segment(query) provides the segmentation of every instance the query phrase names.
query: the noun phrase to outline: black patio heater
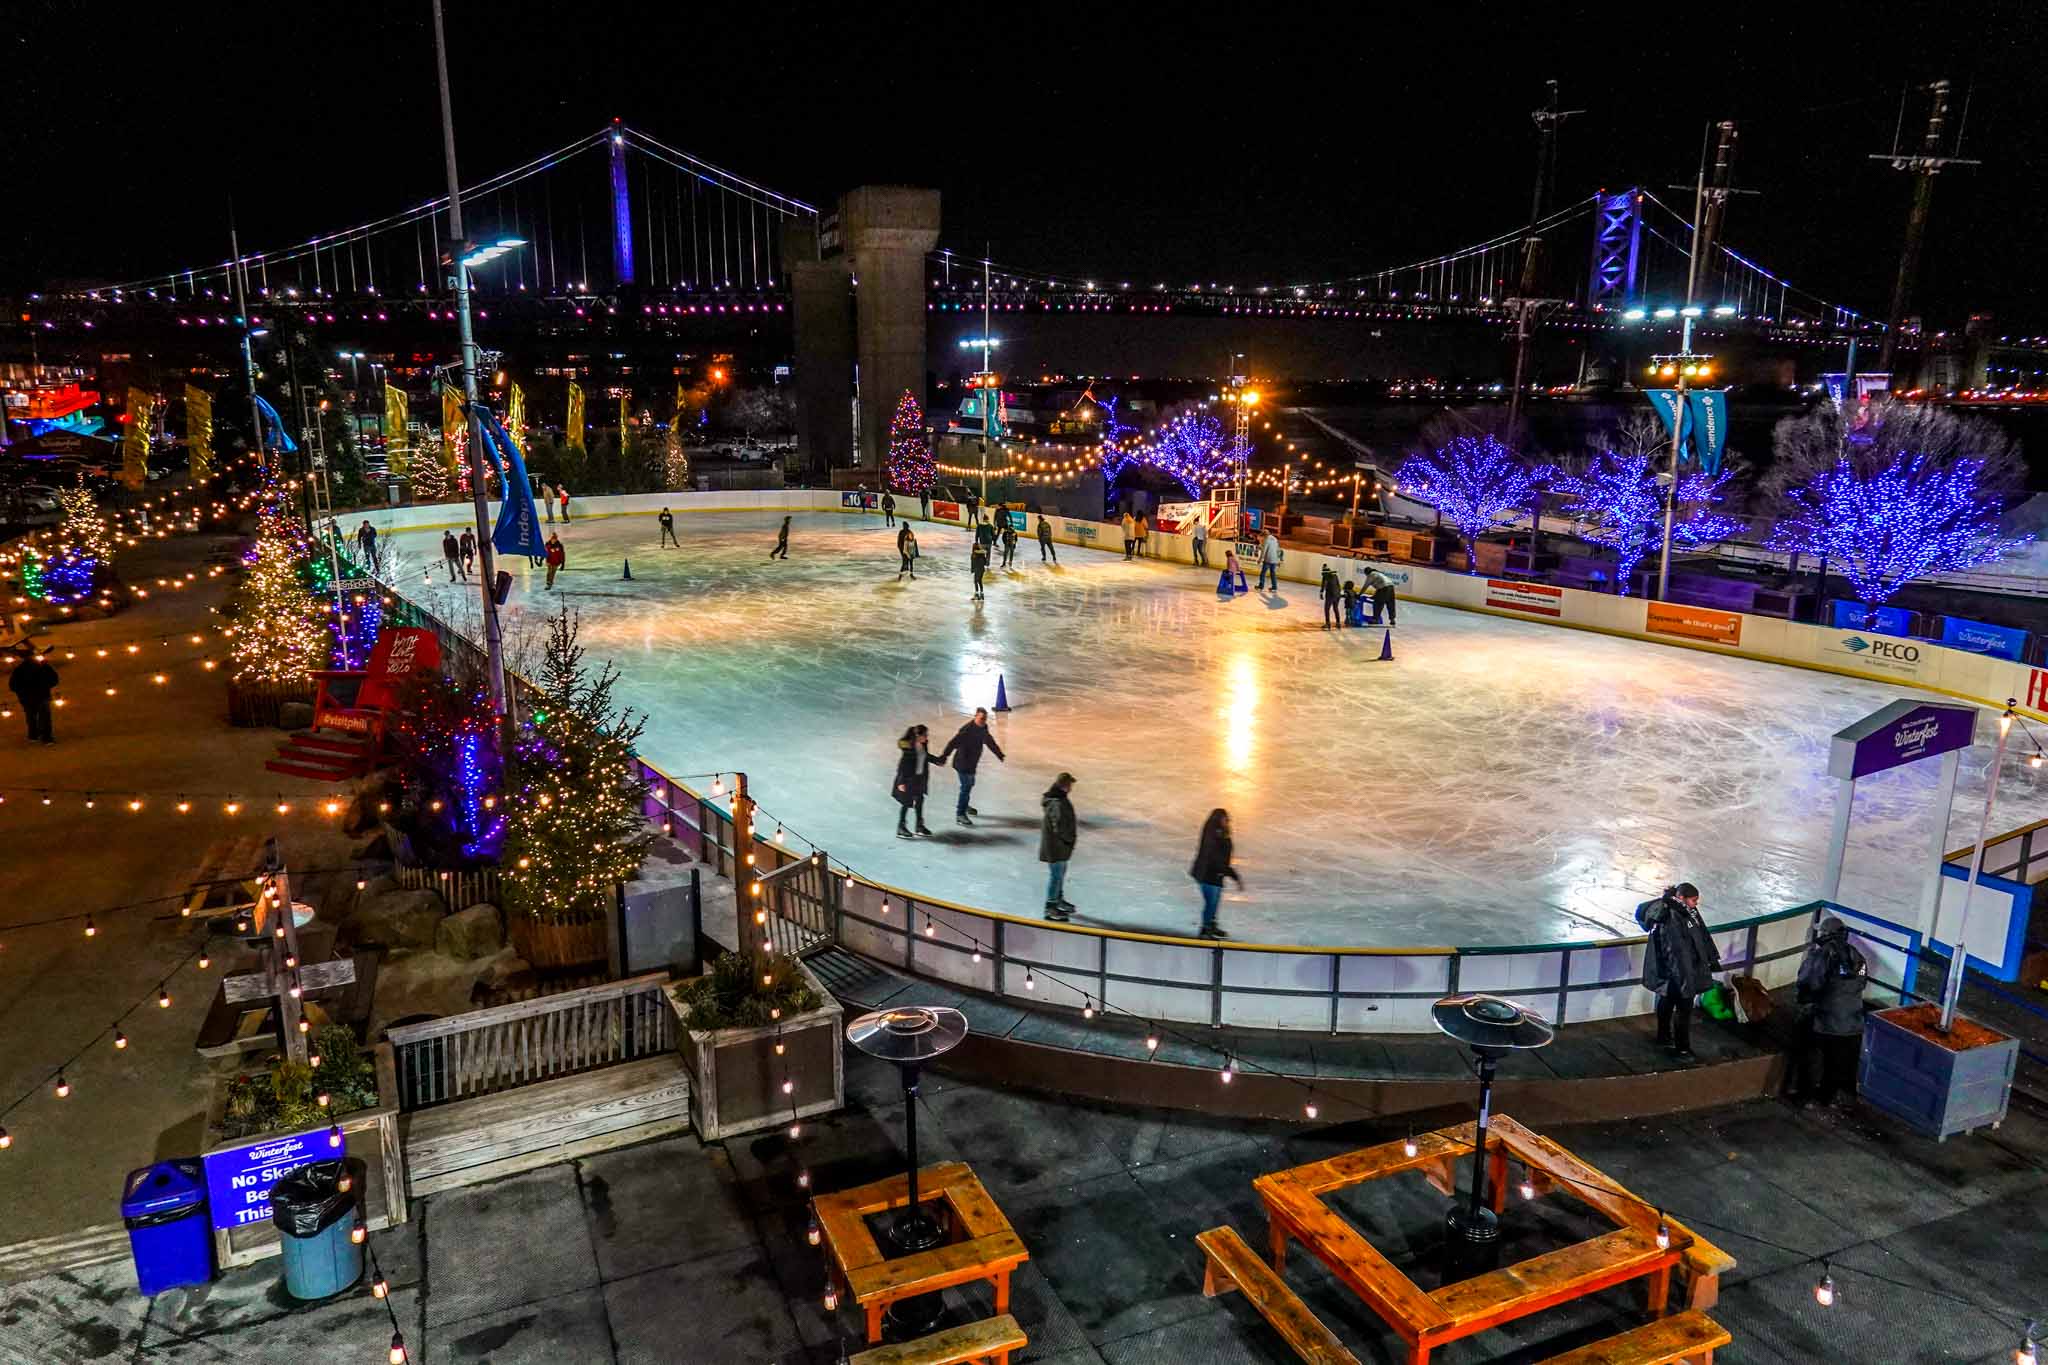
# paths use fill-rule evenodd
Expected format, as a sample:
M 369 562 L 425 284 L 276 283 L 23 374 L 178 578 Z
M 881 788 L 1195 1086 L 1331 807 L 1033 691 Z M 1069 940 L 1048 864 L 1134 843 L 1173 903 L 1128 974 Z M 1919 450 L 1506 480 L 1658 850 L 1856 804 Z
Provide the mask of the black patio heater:
M 924 1208 L 918 1193 L 919 1166 L 916 1109 L 920 1068 L 957 1047 L 969 1030 L 962 1012 L 948 1007 L 910 1006 L 870 1012 L 847 1025 L 847 1040 L 867 1055 L 898 1065 L 905 1102 L 906 1148 L 908 1163 L 908 1203 L 889 1226 L 888 1238 L 899 1256 L 932 1250 L 944 1241 L 944 1228 Z M 944 1310 L 940 1295 L 936 1292 L 896 1301 L 884 1316 L 895 1333 L 906 1338 L 926 1335 L 935 1328 Z
M 1443 1282 L 1448 1284 L 1490 1271 L 1499 1263 L 1499 1224 L 1487 1194 L 1487 1161 L 1486 1148 L 1492 1089 L 1499 1057 L 1509 1051 L 1539 1048 L 1553 1041 L 1555 1029 L 1548 1021 L 1512 1001 L 1485 994 L 1457 994 L 1440 999 L 1432 1007 L 1433 1022 L 1446 1035 L 1471 1047 L 1477 1059 L 1480 1095 L 1473 1154 L 1474 1161 L 1469 1205 L 1454 1204 L 1446 1217 L 1442 1258 Z

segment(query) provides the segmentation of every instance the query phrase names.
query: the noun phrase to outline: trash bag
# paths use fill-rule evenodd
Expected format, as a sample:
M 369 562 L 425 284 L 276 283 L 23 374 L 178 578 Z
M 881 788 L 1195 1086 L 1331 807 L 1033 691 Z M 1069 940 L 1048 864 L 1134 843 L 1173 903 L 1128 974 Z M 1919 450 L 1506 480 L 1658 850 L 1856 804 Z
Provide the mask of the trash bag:
M 1732 1020 L 1735 1016 L 1730 992 L 1724 984 L 1717 982 L 1704 991 L 1699 999 L 1700 1008 L 1709 1017 L 1723 1021 Z
M 354 1193 L 341 1187 L 347 1163 L 337 1159 L 310 1163 L 295 1168 L 278 1180 L 272 1190 L 270 1202 L 274 1221 L 281 1234 L 302 1239 L 316 1236 L 354 1208 Z

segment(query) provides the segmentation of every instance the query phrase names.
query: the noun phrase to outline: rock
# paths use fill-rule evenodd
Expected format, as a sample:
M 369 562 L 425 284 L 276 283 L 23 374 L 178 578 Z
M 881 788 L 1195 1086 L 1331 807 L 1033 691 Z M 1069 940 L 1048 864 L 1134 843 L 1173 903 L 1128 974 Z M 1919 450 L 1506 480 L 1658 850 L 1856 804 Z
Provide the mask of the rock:
M 423 1016 L 442 1017 L 463 1013 L 472 1008 L 471 996 L 476 974 L 476 964 L 429 951 L 409 953 L 400 958 L 388 959 L 380 965 L 368 1036 L 374 1038 L 398 1020 Z
M 389 874 L 379 874 L 368 879 L 358 895 L 357 904 L 370 897 L 402 889 L 395 877 Z
M 313 721 L 313 706 L 308 702 L 289 701 L 279 704 L 279 728 L 290 731 L 296 731 L 310 727 Z
M 508 946 L 480 964 L 477 980 L 480 986 L 498 987 L 515 978 L 532 974 L 531 965 Z
M 352 850 L 351 856 L 354 861 L 361 862 L 377 861 L 388 862 L 393 861 L 393 849 L 387 833 L 381 831 L 364 844 Z
M 442 954 L 466 960 L 472 960 L 489 957 L 499 952 L 504 945 L 503 930 L 497 906 L 487 903 L 479 903 L 446 917 L 436 926 L 435 949 Z
M 377 806 L 386 799 L 380 789 L 373 788 L 358 792 L 348 806 L 341 823 L 342 832 L 349 837 L 358 837 L 377 829 L 383 821 L 383 814 L 377 810 Z
M 446 909 L 438 894 L 428 890 L 394 890 L 361 897 L 348 921 L 351 942 L 378 944 L 391 949 L 431 949 L 436 945 L 438 927 L 446 916 Z

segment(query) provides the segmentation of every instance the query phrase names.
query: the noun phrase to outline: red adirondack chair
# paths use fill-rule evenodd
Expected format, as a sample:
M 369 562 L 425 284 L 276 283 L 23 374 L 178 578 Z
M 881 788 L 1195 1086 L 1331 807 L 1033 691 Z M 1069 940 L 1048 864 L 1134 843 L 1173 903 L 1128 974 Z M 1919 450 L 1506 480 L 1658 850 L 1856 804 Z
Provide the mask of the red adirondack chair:
M 364 669 L 351 671 L 328 670 L 314 673 L 320 684 L 314 707 L 313 729 L 294 734 L 265 766 L 271 771 L 332 781 L 343 781 L 369 773 L 383 753 L 388 718 L 406 678 L 440 668 L 440 644 L 433 632 L 419 627 L 382 631 Z

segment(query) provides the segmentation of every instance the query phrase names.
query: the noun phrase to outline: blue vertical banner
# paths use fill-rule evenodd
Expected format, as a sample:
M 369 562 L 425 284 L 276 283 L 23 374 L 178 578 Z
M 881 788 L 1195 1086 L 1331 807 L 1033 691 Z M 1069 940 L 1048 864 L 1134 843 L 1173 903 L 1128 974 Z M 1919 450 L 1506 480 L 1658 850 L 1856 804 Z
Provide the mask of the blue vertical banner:
M 1677 390 L 1664 390 L 1652 389 L 1645 391 L 1667 435 L 1672 434 L 1675 423 L 1679 428 L 1679 434 L 1681 441 L 1690 431 L 1690 412 L 1687 405 L 1682 404 Z
M 1691 439 L 1702 469 L 1710 474 L 1719 473 L 1726 444 L 1728 414 L 1727 393 L 1723 390 L 1695 390 L 1686 395 L 1691 423 Z
M 485 448 L 498 472 L 504 496 L 499 517 L 492 536 L 492 546 L 502 553 L 528 558 L 542 557 L 545 548 L 539 532 L 538 516 L 532 500 L 531 485 L 518 448 L 488 408 L 478 405 L 479 424 L 485 435 Z
M 259 421 L 266 426 L 259 436 L 259 450 L 280 450 L 286 453 L 294 453 L 298 448 L 275 409 L 265 399 L 254 395 L 253 400 L 259 413 Z

